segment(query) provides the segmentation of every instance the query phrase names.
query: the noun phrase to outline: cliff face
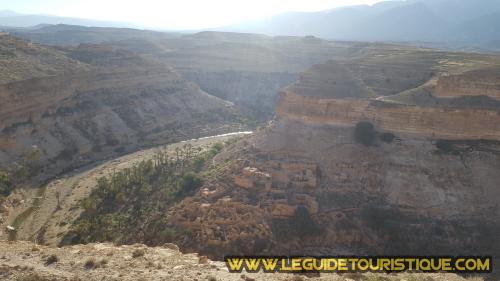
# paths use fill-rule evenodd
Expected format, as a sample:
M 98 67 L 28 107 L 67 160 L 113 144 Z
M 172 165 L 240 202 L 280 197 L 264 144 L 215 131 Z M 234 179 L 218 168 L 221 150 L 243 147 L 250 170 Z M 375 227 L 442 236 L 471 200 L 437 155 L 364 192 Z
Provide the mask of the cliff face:
M 361 121 L 369 121 L 381 129 L 401 134 L 411 135 L 417 137 L 440 139 L 483 139 L 500 140 L 500 111 L 460 108 L 447 108 L 414 106 L 399 104 L 392 104 L 379 101 L 363 99 L 326 99 L 311 97 L 306 97 L 285 91 L 282 95 L 276 110 L 278 118 L 302 121 L 309 124 L 318 125 L 333 125 L 350 127 Z
M 283 90 L 276 110 L 278 118 L 296 120 L 317 125 L 331 125 L 352 126 L 361 121 L 369 121 L 381 129 L 401 134 L 407 134 L 417 137 L 439 139 L 481 139 L 500 140 L 500 109 L 492 102 L 487 106 L 483 106 L 473 98 L 487 99 L 496 97 L 494 79 L 496 73 L 490 69 L 472 71 L 459 75 L 439 77 L 434 91 L 431 84 L 433 80 L 422 85 L 414 84 L 423 90 L 413 92 L 417 95 L 412 98 L 419 100 L 418 94 L 429 101 L 415 104 L 408 104 L 398 101 L 392 101 L 390 96 L 373 99 L 375 92 L 373 88 L 359 82 L 356 75 L 347 70 L 345 66 L 336 62 L 329 62 L 312 68 L 296 82 Z M 395 87 L 395 91 L 404 93 L 406 87 Z M 442 98 L 448 94 L 450 98 Z M 465 84 L 460 81 L 470 81 Z
M 436 96 L 443 97 L 475 96 L 487 96 L 500 100 L 500 77 L 498 74 L 500 69 L 496 68 L 497 69 L 490 69 L 470 71 L 462 74 L 455 75 L 441 76 L 437 83 Z
M 31 164 L 42 168 L 40 177 L 43 179 L 67 169 L 107 157 L 136 149 L 142 146 L 158 144 L 230 130 L 231 120 L 236 115 L 227 103 L 200 90 L 198 86 L 184 79 L 172 69 L 161 64 L 143 59 L 129 53 L 90 46 L 81 46 L 66 52 L 67 59 L 86 66 L 87 70 L 75 70 L 62 74 L 41 76 L 0 85 L 0 167 L 7 168 L 17 162 L 21 162 L 29 153 L 36 152 L 36 159 L 30 159 Z

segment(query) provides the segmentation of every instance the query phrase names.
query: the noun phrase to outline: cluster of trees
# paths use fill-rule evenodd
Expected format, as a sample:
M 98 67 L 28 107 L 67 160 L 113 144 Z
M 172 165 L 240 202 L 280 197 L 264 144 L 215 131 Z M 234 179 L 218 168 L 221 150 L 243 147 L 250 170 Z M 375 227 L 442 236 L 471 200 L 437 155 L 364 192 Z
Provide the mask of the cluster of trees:
M 65 243 L 84 243 L 102 241 L 110 241 L 127 244 L 139 242 L 150 244 L 157 244 L 171 241 L 175 233 L 173 229 L 168 228 L 167 210 L 176 202 L 192 193 L 202 186 L 205 180 L 204 165 L 222 149 L 222 144 L 216 144 L 206 151 L 202 151 L 189 145 L 176 149 L 173 157 L 165 151 L 158 151 L 152 159 L 138 163 L 132 167 L 114 173 L 108 177 L 103 177 L 98 180 L 97 187 L 91 192 L 90 196 L 81 202 L 84 211 L 81 216 L 72 227 L 72 231 L 68 235 Z

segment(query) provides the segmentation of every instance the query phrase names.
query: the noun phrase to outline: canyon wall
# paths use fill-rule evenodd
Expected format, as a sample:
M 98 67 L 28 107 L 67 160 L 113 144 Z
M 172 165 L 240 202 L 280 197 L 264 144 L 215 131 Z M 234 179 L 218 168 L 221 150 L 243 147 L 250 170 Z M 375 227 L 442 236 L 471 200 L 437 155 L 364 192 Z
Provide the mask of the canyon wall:
M 293 82 L 299 75 L 295 73 L 279 72 L 268 73 L 244 71 L 209 71 L 184 69 L 179 71 L 185 78 L 199 85 L 201 89 L 210 94 L 229 101 L 233 102 L 244 115 L 262 122 L 271 119 L 273 114 L 280 89 Z
M 44 167 L 40 175 L 42 180 L 62 171 L 101 159 L 118 155 L 144 147 L 240 129 L 234 121 L 236 113 L 227 102 L 203 92 L 198 86 L 182 78 L 178 73 L 167 67 L 143 64 L 137 66 L 115 67 L 96 67 L 91 71 L 68 73 L 64 75 L 34 78 L 0 85 L 0 168 L 9 169 L 17 163 L 22 163 L 27 156 L 36 151 L 37 159 L 29 159 L 29 164 Z
M 436 89 L 435 95 L 439 97 L 448 97 L 471 96 L 488 96 L 495 99 L 500 100 L 500 77 L 498 74 L 500 69 L 484 69 L 482 70 L 476 70 L 467 72 L 462 74 L 442 76 L 438 79 Z
M 276 110 L 278 118 L 297 120 L 307 123 L 318 125 L 329 125 L 352 126 L 361 121 L 369 121 L 381 129 L 397 133 L 436 139 L 481 139 L 500 140 L 500 112 L 493 110 L 458 108 L 424 107 L 389 103 L 367 99 L 347 99 L 306 97 L 284 90 Z

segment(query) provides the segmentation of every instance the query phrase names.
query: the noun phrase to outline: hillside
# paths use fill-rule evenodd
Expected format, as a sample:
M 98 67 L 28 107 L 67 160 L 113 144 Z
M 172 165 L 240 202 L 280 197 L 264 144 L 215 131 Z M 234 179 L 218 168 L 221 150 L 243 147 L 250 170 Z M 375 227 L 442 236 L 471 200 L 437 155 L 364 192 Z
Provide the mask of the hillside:
M 472 65 L 478 70 L 464 71 L 464 65 L 440 61 L 431 68 L 455 74 L 432 77 L 421 81 L 410 79 L 389 56 L 379 59 L 398 70 L 399 75 L 392 75 L 393 83 L 387 95 L 374 99 L 370 93 L 380 92 L 379 87 L 371 87 L 361 82 L 364 78 L 375 86 L 384 81 L 385 77 L 363 76 L 375 73 L 349 71 L 350 63 L 330 61 L 310 68 L 300 79 L 283 90 L 277 108 L 276 118 L 270 126 L 229 148 L 216 157 L 217 163 L 231 163 L 218 178 L 207 182 L 192 197 L 184 199 L 169 212 L 169 223 L 179 234 L 172 239 L 184 249 L 205 253 L 220 259 L 220 253 L 240 254 L 275 253 L 286 255 L 323 254 L 330 253 L 375 255 L 382 254 L 455 255 L 459 254 L 478 255 L 488 253 L 496 257 L 500 251 L 496 238 L 500 225 L 497 217 L 500 194 L 497 189 L 500 149 L 499 107 L 466 103 L 471 97 L 470 87 L 460 91 L 455 90 L 469 81 L 476 80 L 472 94 L 484 95 L 488 88 L 499 83 L 498 79 L 490 79 L 496 72 L 488 66 L 495 58 Z M 411 104 L 394 101 L 392 93 L 421 87 L 429 91 L 414 91 L 415 96 L 431 94 L 431 100 L 447 102 Z M 454 75 L 465 83 L 454 83 L 453 97 L 439 97 L 435 84 Z M 494 94 L 482 97 L 493 100 L 497 98 Z M 418 73 L 419 68 L 408 68 Z
M 76 71 L 83 71 L 88 70 L 88 66 L 66 56 L 64 52 L 54 49 L 36 45 L 2 33 L 0 36 L 0 83 L 2 84 L 39 77 L 59 75 Z
M 2 72 L 5 77 L 0 87 L 0 167 L 14 174 L 23 171 L 23 177 L 37 177 L 42 181 L 66 170 L 142 147 L 227 131 L 239 126 L 235 112 L 228 103 L 204 92 L 196 85 L 186 80 L 171 68 L 161 63 L 142 58 L 129 52 L 89 45 L 71 49 L 54 49 L 46 47 L 25 47 L 32 45 L 4 34 L 0 39 L 3 45 L 12 44 L 16 50 L 12 57 L 1 59 L 2 63 L 10 69 Z M 12 64 L 21 66 L 11 73 Z

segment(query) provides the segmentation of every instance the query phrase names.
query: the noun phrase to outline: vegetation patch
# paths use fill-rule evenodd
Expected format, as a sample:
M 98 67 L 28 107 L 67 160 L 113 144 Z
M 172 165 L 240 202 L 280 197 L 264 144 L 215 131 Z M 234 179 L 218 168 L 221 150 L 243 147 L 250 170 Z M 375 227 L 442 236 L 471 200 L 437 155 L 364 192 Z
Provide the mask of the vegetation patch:
M 176 150 L 173 156 L 164 151 L 157 152 L 152 159 L 138 163 L 132 167 L 115 173 L 108 177 L 99 178 L 98 183 L 89 196 L 80 203 L 84 210 L 82 214 L 72 226 L 71 230 L 61 244 L 85 243 L 94 242 L 111 241 L 121 244 L 144 243 L 150 245 L 156 245 L 172 241 L 175 235 L 175 230 L 169 227 L 167 212 L 175 203 L 192 194 L 205 182 L 210 173 L 204 169 L 210 161 L 222 148 L 224 144 L 215 144 L 208 150 L 203 151 L 188 144 Z
M 52 255 L 48 256 L 45 262 L 46 267 L 47 266 L 50 265 L 59 261 L 59 258 L 54 254 L 50 254 Z

